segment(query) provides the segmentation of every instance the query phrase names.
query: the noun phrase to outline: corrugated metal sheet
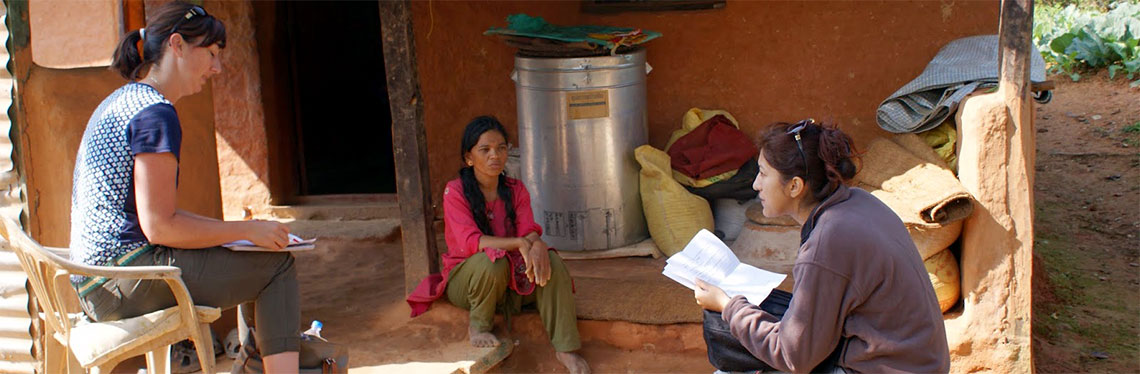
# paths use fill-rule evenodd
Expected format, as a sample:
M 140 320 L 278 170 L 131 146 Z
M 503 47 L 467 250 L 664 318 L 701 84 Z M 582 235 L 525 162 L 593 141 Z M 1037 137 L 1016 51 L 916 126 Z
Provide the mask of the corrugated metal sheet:
M 10 250 L 6 243 L 0 243 L 0 373 L 33 373 L 37 365 L 33 353 L 33 342 L 31 334 L 31 321 L 28 306 L 27 279 L 16 257 Z M 0 70 L 0 214 L 18 219 L 23 209 L 21 180 L 13 162 L 13 146 L 10 136 L 12 127 L 9 114 L 12 107 L 13 81 L 10 71 L 5 68 Z M 7 48 L 0 48 L 0 64 L 7 67 L 11 59 Z M 0 2 L 0 22 L 6 25 L 7 4 Z M 0 42 L 7 44 L 9 34 L 6 26 L 0 28 Z

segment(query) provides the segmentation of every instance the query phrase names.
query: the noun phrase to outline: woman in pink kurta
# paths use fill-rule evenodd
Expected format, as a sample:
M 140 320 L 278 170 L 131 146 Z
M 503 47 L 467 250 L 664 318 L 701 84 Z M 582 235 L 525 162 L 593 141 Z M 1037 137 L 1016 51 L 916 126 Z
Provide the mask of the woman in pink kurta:
M 589 373 L 589 366 L 576 352 L 580 347 L 572 283 L 569 274 L 560 257 L 541 238 L 542 229 L 534 220 L 528 191 L 521 181 L 505 176 L 504 169 L 507 157 L 507 132 L 494 117 L 482 116 L 467 125 L 462 139 L 461 151 L 466 165 L 460 171 L 460 177 L 449 182 L 443 193 L 445 230 L 447 252 L 442 255 L 443 270 L 426 278 L 408 298 L 413 317 L 426 311 L 432 302 L 445 296 L 456 306 L 469 310 L 469 334 L 471 343 L 479 348 L 501 344 L 491 332 L 496 309 L 509 315 L 518 312 L 522 305 L 535 303 L 558 359 L 573 373 Z

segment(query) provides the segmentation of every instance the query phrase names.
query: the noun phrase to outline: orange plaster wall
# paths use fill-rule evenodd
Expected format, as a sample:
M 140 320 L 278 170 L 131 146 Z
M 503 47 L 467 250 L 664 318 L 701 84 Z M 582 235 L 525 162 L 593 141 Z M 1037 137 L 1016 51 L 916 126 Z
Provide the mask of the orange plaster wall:
M 216 128 L 217 148 L 224 216 L 230 219 L 241 219 L 243 207 L 251 207 L 254 212 L 260 212 L 267 208 L 270 202 L 269 177 L 269 158 L 265 118 L 262 106 L 262 88 L 257 46 L 254 39 L 253 8 L 251 3 L 246 1 L 207 1 L 204 6 L 213 15 L 225 23 L 227 30 L 227 46 L 221 55 L 223 73 L 212 78 L 214 84 L 213 101 L 217 119 Z
M 106 21 L 122 19 L 121 1 L 111 0 L 90 0 L 88 1 L 32 1 L 27 4 L 31 27 L 37 31 L 32 35 L 34 42 L 42 47 L 33 51 L 33 60 L 37 65 L 56 68 L 103 66 L 109 65 L 111 61 L 110 51 L 114 49 L 122 33 L 121 23 Z
M 884 133 L 875 122 L 875 109 L 884 98 L 919 74 L 943 44 L 963 36 L 997 33 L 999 3 L 994 1 L 729 1 L 725 9 L 700 11 L 636 12 L 602 16 L 580 13 L 578 1 L 504 2 L 412 1 L 417 56 L 434 201 L 438 204 L 444 183 L 454 177 L 459 164 L 458 144 L 465 121 L 480 114 L 496 114 L 513 133 L 516 119 L 515 87 L 509 76 L 513 68 L 514 49 L 481 32 L 492 26 L 506 26 L 505 16 L 523 12 L 557 24 L 597 24 L 638 27 L 662 32 L 664 36 L 647 44 L 648 60 L 653 68 L 648 80 L 649 139 L 653 146 L 662 148 L 672 130 L 679 126 L 681 115 L 691 107 L 728 109 L 739 120 L 745 133 L 754 134 L 761 126 L 777 121 L 793 121 L 809 117 L 840 124 L 859 144 Z
M 32 66 L 28 71 L 26 79 L 19 79 L 23 117 L 20 123 L 21 150 L 26 172 L 29 213 L 33 233 L 43 245 L 63 247 L 69 244 L 70 216 L 70 201 L 74 164 L 80 141 L 91 113 L 106 96 L 125 82 L 121 77 L 105 68 L 91 68 L 59 70 Z M 209 85 L 201 93 L 184 98 L 176 104 L 183 130 L 178 207 L 208 217 L 221 217 L 221 204 L 214 136 L 213 109 Z

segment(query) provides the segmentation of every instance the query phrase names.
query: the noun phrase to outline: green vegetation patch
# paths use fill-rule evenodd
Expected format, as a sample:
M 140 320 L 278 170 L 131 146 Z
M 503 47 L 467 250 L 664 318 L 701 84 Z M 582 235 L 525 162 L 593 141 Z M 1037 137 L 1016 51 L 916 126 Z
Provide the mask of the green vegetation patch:
M 1038 5 L 1034 10 L 1034 41 L 1046 62 L 1049 74 L 1065 74 L 1075 81 L 1080 79 L 1081 72 L 1094 71 L 1102 68 L 1107 69 L 1111 79 L 1118 75 L 1125 75 L 1133 87 L 1140 86 L 1140 1 L 1120 1 L 1108 5 L 1106 11 L 1093 7 L 1080 8 L 1075 3 L 1063 6 L 1059 3 Z

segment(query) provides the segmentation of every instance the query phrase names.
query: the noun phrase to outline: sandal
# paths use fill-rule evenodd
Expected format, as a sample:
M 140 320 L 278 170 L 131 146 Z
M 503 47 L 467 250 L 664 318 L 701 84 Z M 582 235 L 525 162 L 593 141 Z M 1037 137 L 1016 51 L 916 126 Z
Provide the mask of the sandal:
M 170 353 L 171 373 L 176 374 L 185 374 L 197 372 L 201 371 L 201 364 L 198 358 L 194 344 L 189 340 L 184 340 L 172 345 Z M 211 334 L 210 339 L 211 339 L 215 354 L 222 353 L 222 344 Z
M 193 344 L 187 339 L 171 345 L 170 356 L 170 369 L 172 374 L 184 374 L 196 372 L 201 370 L 201 365 L 197 356 L 196 350 Z
M 225 339 L 223 344 L 224 346 L 224 354 L 230 359 L 236 359 L 241 351 L 242 348 L 238 329 L 236 328 L 230 330 Z

